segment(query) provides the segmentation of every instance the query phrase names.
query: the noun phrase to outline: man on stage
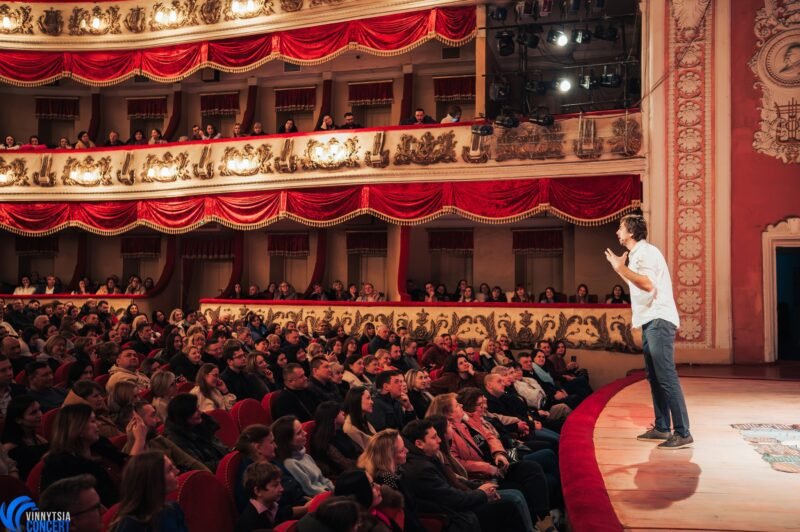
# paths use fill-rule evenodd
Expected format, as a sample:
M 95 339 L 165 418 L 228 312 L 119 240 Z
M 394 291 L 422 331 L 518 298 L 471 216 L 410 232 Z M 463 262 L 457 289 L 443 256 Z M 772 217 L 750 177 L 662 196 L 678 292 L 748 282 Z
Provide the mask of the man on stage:
M 627 215 L 621 219 L 619 228 L 616 234 L 621 245 L 629 250 L 618 256 L 608 248 L 605 252 L 606 258 L 618 274 L 628 283 L 631 297 L 632 317 L 632 327 L 642 327 L 643 347 L 647 377 L 650 384 L 655 416 L 654 427 L 636 438 L 643 441 L 662 441 L 657 448 L 668 450 L 682 449 L 691 446 L 693 439 L 689 431 L 689 421 L 686 405 L 674 362 L 674 338 L 680 322 L 673 295 L 670 274 L 665 260 L 659 249 L 646 241 L 648 227 L 642 215 Z M 675 432 L 669 433 L 671 425 Z M 627 258 L 630 266 L 625 265 Z

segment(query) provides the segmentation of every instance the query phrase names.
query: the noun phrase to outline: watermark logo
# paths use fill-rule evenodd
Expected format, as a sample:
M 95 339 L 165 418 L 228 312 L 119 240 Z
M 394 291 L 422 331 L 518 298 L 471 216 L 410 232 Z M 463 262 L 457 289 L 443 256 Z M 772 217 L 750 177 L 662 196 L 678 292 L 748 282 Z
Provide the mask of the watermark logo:
M 0 520 L 5 528 L 12 532 L 23 532 L 22 523 L 22 518 L 25 517 L 25 532 L 69 532 L 70 512 L 40 512 L 31 497 L 25 496 L 20 496 L 8 503 L 1 503 L 0 508 Z

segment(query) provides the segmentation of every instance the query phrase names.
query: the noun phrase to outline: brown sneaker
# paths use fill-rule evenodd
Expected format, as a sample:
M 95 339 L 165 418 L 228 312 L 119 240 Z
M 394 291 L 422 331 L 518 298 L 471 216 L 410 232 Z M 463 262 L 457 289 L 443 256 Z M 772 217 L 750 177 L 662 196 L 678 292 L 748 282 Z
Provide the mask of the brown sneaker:
M 675 450 L 687 448 L 691 447 L 693 443 L 693 439 L 690 434 L 684 437 L 674 432 L 671 437 L 666 441 L 662 443 L 657 446 L 658 449 L 667 450 Z
M 671 436 L 670 432 L 663 432 L 658 430 L 654 428 L 652 428 L 641 435 L 637 436 L 637 440 L 642 441 L 667 441 Z

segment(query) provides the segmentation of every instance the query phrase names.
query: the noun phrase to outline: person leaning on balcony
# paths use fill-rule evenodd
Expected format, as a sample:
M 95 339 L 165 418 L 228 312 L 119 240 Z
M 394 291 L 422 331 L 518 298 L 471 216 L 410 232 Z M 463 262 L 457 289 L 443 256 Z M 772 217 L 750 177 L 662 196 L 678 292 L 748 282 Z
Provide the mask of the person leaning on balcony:
M 298 132 L 298 128 L 296 126 L 294 119 L 288 118 L 283 125 L 279 126 L 277 133 L 280 134 L 294 133 Z
M 29 137 L 29 142 L 21 146 L 20 150 L 31 150 L 46 149 L 47 147 L 46 145 L 41 143 L 39 138 L 36 134 Z
M 440 123 L 444 124 L 449 123 L 457 123 L 461 121 L 462 109 L 457 105 L 453 104 L 448 107 L 448 111 L 446 116 L 442 119 Z
M 359 129 L 364 127 L 355 121 L 355 118 L 352 112 L 348 112 L 344 114 L 344 123 L 339 126 L 339 129 Z
M 78 135 L 78 140 L 75 145 L 75 149 L 82 149 L 95 148 L 96 146 L 94 142 L 89 138 L 88 132 L 84 131 L 80 131 Z
M 61 137 L 56 148 L 57 149 L 73 149 L 72 145 L 67 137 Z
M 192 126 L 191 134 L 188 138 L 188 139 L 193 141 L 198 140 L 203 140 L 203 133 L 200 126 L 196 124 Z
M 121 140 L 117 131 L 111 130 L 108 135 L 108 139 L 104 142 L 104 146 L 107 147 L 123 146 L 125 144 Z
M 148 141 L 145 137 L 144 132 L 140 129 L 136 129 L 131 138 L 127 142 L 128 145 L 147 145 Z
M 326 131 L 339 129 L 337 125 L 335 124 L 331 115 L 325 112 L 317 125 L 314 130 L 317 131 Z
M 385 295 L 379 292 L 376 292 L 372 283 L 367 282 L 362 284 L 362 295 L 358 297 L 357 301 L 362 302 L 379 302 L 386 301 Z
M 255 122 L 252 127 L 252 131 L 249 136 L 262 136 L 266 135 L 261 122 Z
M 218 139 L 223 138 L 220 132 L 218 132 L 213 124 L 207 124 L 205 129 L 205 133 L 203 136 L 203 140 L 207 140 Z
M 402 121 L 400 125 L 418 125 L 435 124 L 436 122 L 433 118 L 426 114 L 424 108 L 416 108 L 414 115 Z
M 14 137 L 10 135 L 7 135 L 4 140 L 3 144 L 0 145 L 0 149 L 7 150 L 20 150 L 20 145 L 16 141 Z
M 163 139 L 161 131 L 157 128 L 152 128 L 149 139 L 148 144 L 152 145 L 157 144 L 165 144 L 166 140 Z

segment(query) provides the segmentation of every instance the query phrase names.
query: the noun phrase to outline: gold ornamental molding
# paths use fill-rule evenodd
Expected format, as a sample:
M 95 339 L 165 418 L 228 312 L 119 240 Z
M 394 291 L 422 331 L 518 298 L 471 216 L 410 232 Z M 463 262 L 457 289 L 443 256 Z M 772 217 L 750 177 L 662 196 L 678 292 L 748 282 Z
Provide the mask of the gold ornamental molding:
M 757 12 L 754 29 L 757 39 L 756 52 L 748 64 L 758 80 L 754 85 L 762 91 L 759 129 L 754 135 L 753 147 L 759 152 L 774 157 L 787 164 L 800 164 L 800 0 L 765 0 L 765 7 Z
M 348 335 L 360 335 L 367 323 L 384 324 L 391 328 L 407 327 L 411 338 L 426 344 L 445 332 L 456 337 L 460 343 L 477 348 L 486 337 L 508 336 L 514 349 L 532 349 L 539 340 L 564 340 L 570 348 L 631 353 L 641 352 L 641 329 L 632 329 L 630 308 L 626 306 L 614 307 L 546 307 L 540 306 L 529 308 L 494 306 L 466 305 L 433 306 L 413 303 L 370 305 L 292 305 L 214 300 L 200 300 L 200 310 L 211 323 L 226 313 L 235 319 L 244 318 L 250 311 L 263 316 L 264 323 L 278 323 L 284 327 L 288 321 L 307 323 L 309 330 L 316 330 L 324 321 L 335 330 L 342 325 Z
M 432 8 L 439 7 L 475 5 L 469 0 L 158 0 L 122 0 L 114 3 L 74 2 L 0 2 L 0 49 L 47 51 L 104 49 L 108 50 L 131 49 L 246 36 Z
M 526 123 L 513 130 L 466 124 L 336 131 L 283 136 L 279 135 L 165 144 L 143 147 L 103 148 L 83 150 L 57 150 L 17 151 L 0 159 L 0 183 L 5 201 L 81 201 L 167 197 L 191 194 L 221 193 L 299 187 L 447 180 L 478 180 L 642 173 L 645 166 L 641 148 L 640 114 L 621 114 L 558 121 L 550 129 Z M 589 142 L 581 134 L 590 120 L 592 124 L 591 147 L 602 145 L 590 158 L 573 146 Z M 456 154 L 462 145 L 464 150 L 460 159 Z

